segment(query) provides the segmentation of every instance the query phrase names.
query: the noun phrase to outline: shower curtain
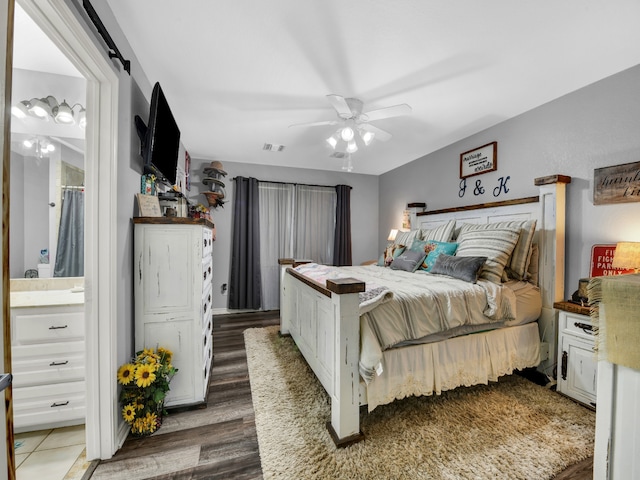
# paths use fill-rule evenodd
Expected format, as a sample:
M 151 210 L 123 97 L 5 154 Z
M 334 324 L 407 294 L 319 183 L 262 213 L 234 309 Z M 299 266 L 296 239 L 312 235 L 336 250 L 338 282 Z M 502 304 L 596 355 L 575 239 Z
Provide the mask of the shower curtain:
M 79 277 L 84 276 L 84 191 L 72 189 L 64 189 L 63 196 L 55 265 L 53 277 Z

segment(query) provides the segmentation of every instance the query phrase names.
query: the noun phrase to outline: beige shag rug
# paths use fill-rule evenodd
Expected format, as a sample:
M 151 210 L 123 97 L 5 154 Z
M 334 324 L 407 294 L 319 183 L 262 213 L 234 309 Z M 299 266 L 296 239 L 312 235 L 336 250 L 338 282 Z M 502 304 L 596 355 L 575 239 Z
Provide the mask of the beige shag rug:
M 261 462 L 265 479 L 493 479 L 549 479 L 568 466 L 593 454 L 595 413 L 553 392 L 516 375 L 505 377 L 496 383 L 466 388 L 462 387 L 438 396 L 409 398 L 379 407 L 368 414 L 361 408 L 361 427 L 366 437 L 365 441 L 343 449 L 334 446 L 325 425 L 330 419 L 329 398 L 300 354 L 291 338 L 278 336 L 278 327 L 247 329 L 245 339 Z

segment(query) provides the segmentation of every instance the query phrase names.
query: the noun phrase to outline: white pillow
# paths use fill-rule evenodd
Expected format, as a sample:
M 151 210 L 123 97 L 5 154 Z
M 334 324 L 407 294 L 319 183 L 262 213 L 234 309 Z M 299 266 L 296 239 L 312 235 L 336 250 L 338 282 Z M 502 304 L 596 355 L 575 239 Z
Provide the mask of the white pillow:
M 431 229 L 420 229 L 420 238 L 423 240 L 432 240 L 442 242 L 450 242 L 453 234 L 456 222 L 455 220 L 451 220 L 447 222 L 447 223 L 435 228 Z

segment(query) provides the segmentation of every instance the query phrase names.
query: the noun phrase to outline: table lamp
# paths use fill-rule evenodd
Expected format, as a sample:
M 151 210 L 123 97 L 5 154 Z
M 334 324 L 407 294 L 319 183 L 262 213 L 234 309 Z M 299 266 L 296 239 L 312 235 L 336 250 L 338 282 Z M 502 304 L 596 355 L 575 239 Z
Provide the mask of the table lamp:
M 640 242 L 619 242 L 616 246 L 612 264 L 613 268 L 629 269 L 633 269 L 634 273 L 638 273 L 640 269 Z

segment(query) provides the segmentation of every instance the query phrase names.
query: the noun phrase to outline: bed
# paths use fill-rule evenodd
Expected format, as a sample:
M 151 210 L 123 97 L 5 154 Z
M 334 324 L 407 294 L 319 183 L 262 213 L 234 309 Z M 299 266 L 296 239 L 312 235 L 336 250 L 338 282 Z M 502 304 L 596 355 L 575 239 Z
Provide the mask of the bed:
M 290 259 L 281 259 L 281 333 L 291 336 L 331 399 L 331 420 L 327 426 L 336 445 L 345 446 L 363 439 L 359 424 L 361 406 L 368 405 L 368 409 L 411 395 L 430 395 L 454 388 L 495 381 L 499 376 L 527 367 L 547 368 L 555 364 L 554 349 L 541 357 L 540 342 L 555 346 L 555 314 L 552 303 L 563 299 L 564 255 L 565 188 L 571 177 L 555 175 L 535 179 L 540 195 L 515 200 L 412 214 L 411 224 L 416 235 L 453 235 L 464 252 L 437 257 L 433 270 L 428 273 L 380 266 L 342 267 L 339 271 Z M 459 278 L 459 261 L 477 258 L 475 246 L 481 254 L 489 234 L 512 244 L 507 258 L 492 257 L 484 263 L 476 282 Z M 435 308 L 413 305 L 407 299 L 423 288 L 429 294 L 450 284 L 457 289 L 453 297 L 463 297 L 463 311 L 459 320 L 452 299 L 438 300 L 434 296 L 427 304 Z M 525 315 L 517 315 L 523 302 L 534 302 Z M 518 278 L 507 278 L 506 272 L 513 266 Z M 538 251 L 538 262 L 530 262 L 534 250 Z M 537 276 L 537 282 L 528 281 L 532 270 Z M 530 283 L 537 283 L 537 287 L 526 288 Z M 395 324 L 397 328 L 387 329 L 388 324 Z M 431 282 L 420 288 L 421 281 Z M 413 255 L 399 255 L 403 260 Z

